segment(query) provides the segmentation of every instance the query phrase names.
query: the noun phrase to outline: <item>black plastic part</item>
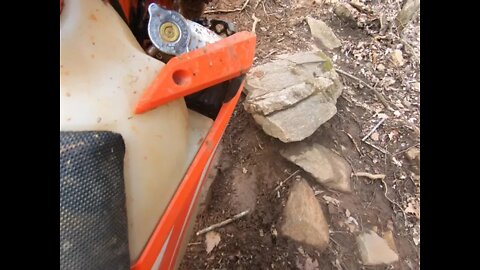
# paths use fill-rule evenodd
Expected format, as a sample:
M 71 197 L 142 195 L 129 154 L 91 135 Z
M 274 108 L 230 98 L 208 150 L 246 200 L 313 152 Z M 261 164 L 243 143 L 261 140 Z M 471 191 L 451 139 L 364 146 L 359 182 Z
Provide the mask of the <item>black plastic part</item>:
M 245 74 L 235 78 L 221 83 L 185 97 L 185 101 L 188 108 L 208 117 L 212 119 L 216 119 L 216 117 L 223 104 L 231 100 L 236 94 L 239 89 L 241 84 L 245 78 Z
M 237 93 L 241 85 L 245 78 L 245 75 L 241 75 L 241 76 L 235 78 L 229 81 L 229 83 L 227 87 L 225 96 L 223 102 L 226 103 L 230 101 Z
M 127 221 L 123 171 L 123 164 L 125 148 L 122 136 L 113 132 L 99 131 L 84 131 L 80 132 L 60 132 L 60 269 L 130 269 L 130 264 L 128 246 L 128 225 Z

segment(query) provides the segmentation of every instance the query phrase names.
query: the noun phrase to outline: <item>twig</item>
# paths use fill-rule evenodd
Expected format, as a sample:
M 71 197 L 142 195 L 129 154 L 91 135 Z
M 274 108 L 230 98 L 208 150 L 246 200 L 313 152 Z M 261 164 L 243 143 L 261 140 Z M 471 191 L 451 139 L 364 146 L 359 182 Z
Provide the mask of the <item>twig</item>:
M 255 14 L 252 14 L 252 18 L 254 21 L 253 23 L 251 32 L 254 33 L 255 33 L 255 31 L 257 23 L 261 21 L 261 20 L 256 17 Z
M 356 192 L 356 188 L 355 183 L 358 182 L 358 176 L 356 176 L 356 171 L 350 160 L 346 157 L 344 156 L 345 159 L 349 164 L 353 172 L 356 179 L 357 180 L 353 182 L 353 188 Z
M 373 174 L 366 172 L 358 172 L 353 174 L 356 176 L 361 177 L 365 177 L 369 178 L 373 180 L 377 180 L 378 179 L 382 180 L 387 176 L 384 174 Z
M 387 200 L 391 203 L 398 207 L 403 214 L 404 218 L 405 227 L 407 227 L 407 218 L 405 213 L 402 207 L 396 202 L 390 199 L 387 195 L 388 191 L 388 187 L 383 178 L 382 180 L 381 180 L 385 188 L 385 190 L 384 195 Z
M 277 52 L 279 50 L 274 50 L 272 51 L 262 58 L 264 58 L 264 59 Z
M 258 145 L 261 150 L 265 150 L 264 149 L 261 144 L 260 140 L 257 135 L 255 135 L 257 139 Z
M 188 246 L 190 246 L 202 244 L 202 242 L 194 242 L 192 243 L 188 243 L 187 247 Z
M 255 5 L 253 9 L 253 10 L 257 10 L 256 9 L 260 3 L 264 1 L 265 0 L 258 0 Z
M 386 155 L 389 153 L 386 150 L 374 145 L 369 142 L 365 140 L 366 141 L 361 141 L 368 145 Z
M 343 130 L 342 130 L 350 139 L 353 143 L 356 149 L 360 156 L 361 158 L 363 155 L 363 154 L 360 150 L 356 142 L 352 136 L 353 135 L 351 135 L 347 132 Z
M 329 231 L 330 235 L 332 233 L 339 233 L 352 234 L 351 232 L 347 231 Z
M 208 232 L 215 229 L 226 225 L 246 215 L 250 212 L 250 209 L 248 209 L 230 218 L 219 223 L 214 224 L 197 232 L 196 234 L 197 236 Z
M 393 111 L 395 111 L 394 110 L 387 100 L 386 100 L 384 96 L 373 87 L 366 83 L 362 80 L 359 78 L 344 71 L 339 69 L 334 69 L 341 74 L 350 78 L 356 80 L 361 83 L 372 91 L 379 100 L 388 110 Z
M 329 237 L 331 241 L 337 245 L 339 247 L 343 249 L 345 248 L 341 245 L 330 236 L 331 237 Z
M 208 10 L 204 12 L 204 14 L 219 13 L 228 13 L 240 11 L 243 11 L 249 2 L 251 0 L 246 0 L 242 6 L 241 8 L 237 8 L 229 10 Z
M 268 17 L 270 16 L 266 11 L 265 5 L 263 0 L 262 2 L 263 12 L 264 10 L 264 12 L 267 17 L 266 18 L 268 22 Z
M 272 193 L 274 193 L 281 187 L 290 179 L 301 170 L 296 170 L 296 171 L 289 175 L 285 180 L 281 181 L 273 191 Z
M 372 129 L 373 130 L 369 130 L 371 131 L 365 135 L 361 140 L 361 141 L 365 141 L 380 125 L 386 120 L 386 118 L 382 118 Z

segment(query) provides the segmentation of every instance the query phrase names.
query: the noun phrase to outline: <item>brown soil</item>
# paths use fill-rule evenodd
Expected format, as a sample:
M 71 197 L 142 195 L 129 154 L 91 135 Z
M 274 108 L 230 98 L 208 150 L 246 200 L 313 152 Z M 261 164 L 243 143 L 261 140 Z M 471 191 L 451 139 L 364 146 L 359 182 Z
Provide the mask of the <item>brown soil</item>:
M 344 80 L 346 89 L 337 102 L 338 113 L 305 141 L 318 143 L 335 151 L 348 161 L 355 172 L 385 173 L 388 190 L 387 196 L 382 181 L 359 177 L 352 177 L 353 191 L 351 195 L 329 190 L 316 183 L 310 175 L 280 156 L 279 151 L 284 143 L 265 134 L 242 107 L 243 97 L 239 102 L 222 140 L 223 148 L 216 169 L 218 173 L 210 189 L 210 195 L 205 209 L 199 213 L 194 229 L 196 231 L 224 220 L 247 209 L 252 209 L 250 214 L 226 226 L 215 230 L 222 236 L 220 242 L 209 255 L 205 249 L 205 236 L 192 236 L 179 269 L 310 269 L 302 267 L 307 259 L 318 262 L 318 269 L 386 269 L 385 266 L 368 267 L 362 266 L 355 240 L 359 232 L 372 228 L 380 235 L 389 230 L 393 230 L 396 247 L 400 260 L 389 269 L 419 269 L 419 245 L 414 244 L 412 230 L 418 227 L 419 220 L 410 213 L 403 214 L 409 199 L 418 198 L 419 184 L 413 176 L 419 174 L 418 164 L 407 159 L 402 151 L 419 143 L 419 135 L 403 120 L 394 117 L 391 111 L 380 111 L 391 117 L 378 129 L 380 139 L 376 141 L 368 140 L 392 154 L 386 156 L 360 140 L 378 121 L 372 108 L 382 107 L 372 93 L 349 80 Z M 254 12 L 261 21 L 256 29 L 258 39 L 256 64 L 263 63 L 278 53 L 310 49 L 313 43 L 306 23 L 298 18 L 307 14 L 323 19 L 332 27 L 340 38 L 355 43 L 362 41 L 371 42 L 371 38 L 363 30 L 344 26 L 327 8 L 289 8 L 293 5 L 287 0 L 263 0 Z M 273 192 L 276 186 L 298 169 L 300 177 L 307 179 L 316 192 L 330 226 L 331 240 L 328 249 L 323 252 L 281 236 L 278 228 L 282 221 L 282 213 L 290 185 L 295 181 L 294 177 L 277 192 Z M 238 30 L 251 30 L 253 8 L 256 2 L 252 0 L 244 11 L 210 16 L 234 22 Z M 350 65 L 343 61 L 351 56 L 344 56 L 339 49 L 333 51 L 342 56 L 335 66 L 365 79 L 359 72 L 360 66 Z M 215 1 L 210 5 L 218 9 L 227 9 L 241 6 L 243 1 L 235 0 L 227 3 Z M 346 220 L 346 209 L 358 223 L 358 227 L 350 230 Z M 340 201 L 339 206 L 327 205 L 323 198 L 325 194 Z M 391 94 L 386 89 L 383 93 L 391 103 L 400 93 Z M 418 115 L 419 107 L 412 105 L 405 115 Z M 353 137 L 362 153 L 361 157 L 347 133 Z M 419 93 L 407 88 L 405 91 L 417 97 Z M 403 166 L 394 165 L 393 155 Z M 295 31 L 297 38 L 293 37 L 289 31 Z M 413 70 L 418 72 L 418 67 L 412 64 Z M 398 82 L 391 87 L 402 87 Z M 360 94 L 350 95 L 353 90 Z M 402 76 L 400 72 L 395 76 Z

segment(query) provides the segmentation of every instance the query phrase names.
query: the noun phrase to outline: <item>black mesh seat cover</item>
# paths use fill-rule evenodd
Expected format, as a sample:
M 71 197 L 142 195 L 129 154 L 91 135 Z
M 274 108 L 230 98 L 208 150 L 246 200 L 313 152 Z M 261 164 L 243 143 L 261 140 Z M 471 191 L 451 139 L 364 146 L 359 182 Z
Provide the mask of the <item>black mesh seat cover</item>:
M 83 132 L 60 132 L 60 269 L 130 269 L 128 246 L 127 220 L 123 173 L 123 162 L 125 151 L 123 139 L 119 134 L 103 131 L 87 131 Z

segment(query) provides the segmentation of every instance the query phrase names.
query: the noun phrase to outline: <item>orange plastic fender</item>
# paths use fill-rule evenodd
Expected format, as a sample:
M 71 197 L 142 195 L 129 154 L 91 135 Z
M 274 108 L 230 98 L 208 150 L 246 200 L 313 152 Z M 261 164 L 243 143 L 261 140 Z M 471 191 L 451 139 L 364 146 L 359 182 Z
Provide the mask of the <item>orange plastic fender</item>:
M 152 83 L 145 91 L 139 100 L 135 108 L 135 113 L 140 114 L 176 99 L 195 93 L 206 88 L 239 76 L 246 73 L 253 63 L 255 50 L 256 36 L 250 32 L 243 31 L 204 47 L 173 58 L 163 67 L 159 74 Z

